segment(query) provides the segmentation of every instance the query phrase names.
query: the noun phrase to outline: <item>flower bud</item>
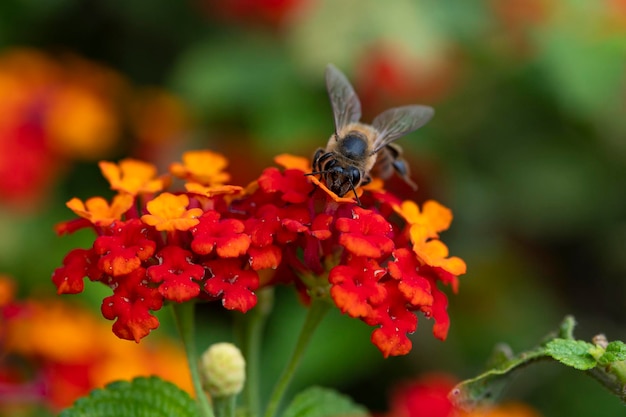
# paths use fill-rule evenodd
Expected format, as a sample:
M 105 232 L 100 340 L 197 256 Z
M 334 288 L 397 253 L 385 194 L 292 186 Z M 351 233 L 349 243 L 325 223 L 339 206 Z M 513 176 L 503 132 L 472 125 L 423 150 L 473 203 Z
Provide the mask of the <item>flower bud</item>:
M 245 380 L 245 361 L 239 349 L 234 345 L 230 343 L 218 343 L 210 346 L 203 354 L 201 358 L 201 370 L 203 373 L 205 389 L 209 392 L 212 397 L 225 397 L 235 395 L 242 391 Z

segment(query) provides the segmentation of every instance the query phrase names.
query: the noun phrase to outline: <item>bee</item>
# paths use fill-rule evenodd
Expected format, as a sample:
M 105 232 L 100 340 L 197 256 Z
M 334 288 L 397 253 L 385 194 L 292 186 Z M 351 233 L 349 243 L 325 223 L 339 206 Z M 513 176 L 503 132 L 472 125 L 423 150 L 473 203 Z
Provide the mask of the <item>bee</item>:
M 372 179 L 371 173 L 383 179 L 387 179 L 395 172 L 415 190 L 417 186 L 411 181 L 408 163 L 402 158 L 402 149 L 394 141 L 426 124 L 435 113 L 432 107 L 420 105 L 411 105 L 389 109 L 378 115 L 370 125 L 359 122 L 361 115 L 361 104 L 352 86 L 344 74 L 330 63 L 325 73 L 327 90 L 331 104 L 334 118 L 335 132 L 331 135 L 325 148 L 320 148 L 315 152 L 312 162 L 313 172 L 305 175 L 319 175 L 330 190 L 341 197 L 353 192 L 359 205 L 360 201 L 356 192 L 356 188 L 370 183 Z

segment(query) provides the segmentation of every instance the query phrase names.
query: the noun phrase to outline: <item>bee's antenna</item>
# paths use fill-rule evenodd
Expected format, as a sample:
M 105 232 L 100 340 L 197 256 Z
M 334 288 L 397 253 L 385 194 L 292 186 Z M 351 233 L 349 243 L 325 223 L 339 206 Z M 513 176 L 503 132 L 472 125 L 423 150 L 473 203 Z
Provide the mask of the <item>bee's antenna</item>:
M 349 183 L 350 187 L 354 194 L 358 205 L 360 207 L 362 207 L 361 203 L 354 186 L 351 180 L 349 180 Z
M 326 170 L 324 171 L 316 171 L 308 173 L 305 173 L 304 176 L 308 176 L 324 174 L 329 172 L 331 171 Z

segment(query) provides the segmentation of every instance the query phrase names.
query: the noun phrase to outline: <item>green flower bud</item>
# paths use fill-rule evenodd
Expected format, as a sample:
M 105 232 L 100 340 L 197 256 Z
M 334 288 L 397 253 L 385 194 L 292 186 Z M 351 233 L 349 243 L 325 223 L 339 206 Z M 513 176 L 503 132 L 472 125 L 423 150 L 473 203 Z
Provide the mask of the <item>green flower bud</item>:
M 205 388 L 213 398 L 226 397 L 238 394 L 243 388 L 245 380 L 245 361 L 239 349 L 234 345 L 230 343 L 218 343 L 210 346 L 203 354 L 201 358 L 201 370 L 203 374 Z

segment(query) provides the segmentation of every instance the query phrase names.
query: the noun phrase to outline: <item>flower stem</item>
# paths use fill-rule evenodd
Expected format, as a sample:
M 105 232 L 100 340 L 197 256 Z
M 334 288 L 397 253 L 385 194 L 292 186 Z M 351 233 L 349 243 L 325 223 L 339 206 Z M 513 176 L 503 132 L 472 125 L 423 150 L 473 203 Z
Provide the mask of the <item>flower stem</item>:
M 258 303 L 256 307 L 245 314 L 236 314 L 235 319 L 236 336 L 246 361 L 246 382 L 242 396 L 246 409 L 246 415 L 255 417 L 260 415 L 260 356 L 262 341 L 262 336 L 265 323 L 273 305 L 273 288 L 265 288 L 257 291 Z
M 194 323 L 194 309 L 195 303 L 191 302 L 177 303 L 173 304 L 173 311 L 178 328 L 185 350 L 198 405 L 201 417 L 214 417 L 213 409 L 206 396 L 203 389 L 199 371 L 197 357 L 198 359 L 195 342 Z
M 290 359 L 275 386 L 265 413 L 264 417 L 274 417 L 289 384 L 298 366 L 309 343 L 314 331 L 329 309 L 331 305 L 327 300 L 323 299 L 313 298 L 295 348 Z
M 217 417 L 235 417 L 236 413 L 236 395 L 230 395 L 232 396 L 214 398 L 216 414 Z

